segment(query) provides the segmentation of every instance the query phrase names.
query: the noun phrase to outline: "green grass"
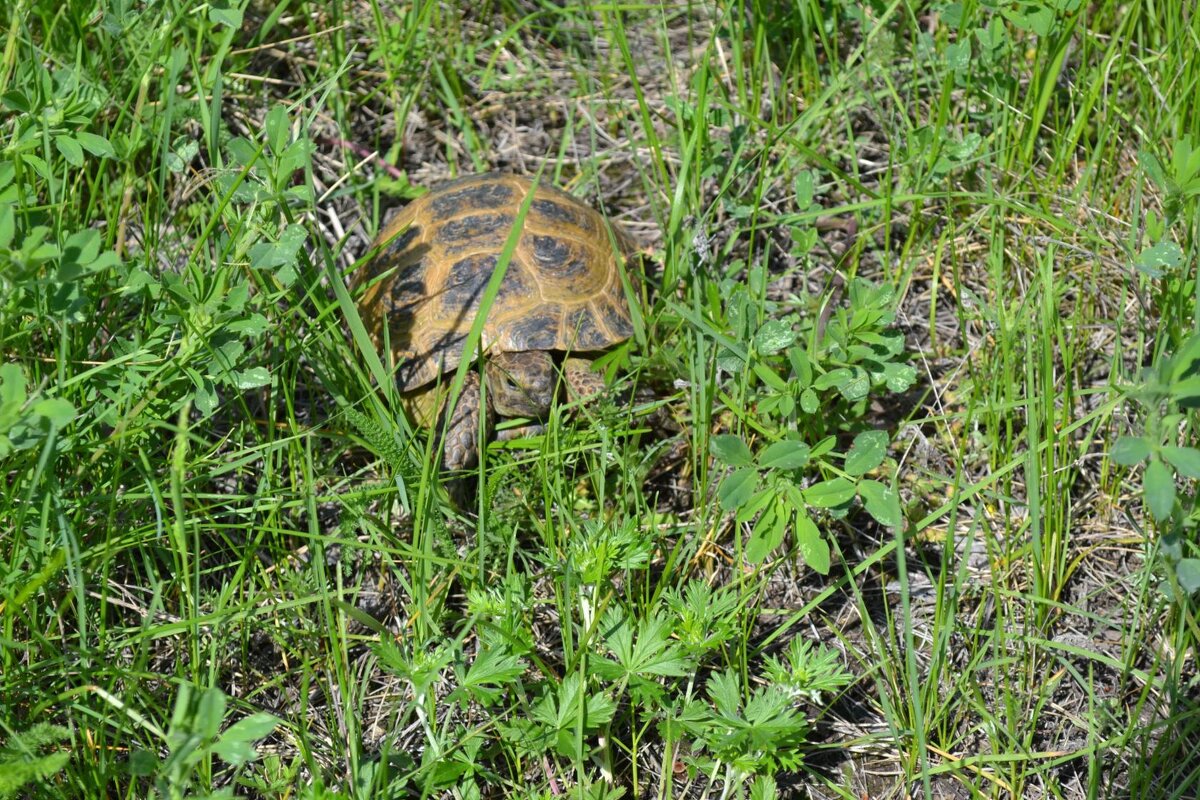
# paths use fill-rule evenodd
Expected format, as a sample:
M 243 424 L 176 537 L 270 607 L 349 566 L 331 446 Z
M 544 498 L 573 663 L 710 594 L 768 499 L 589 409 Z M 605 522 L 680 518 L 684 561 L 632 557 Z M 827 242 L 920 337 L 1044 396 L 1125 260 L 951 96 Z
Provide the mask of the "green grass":
M 595 797 L 1194 797 L 1200 790 L 1197 590 L 1200 586 L 1196 387 L 1200 144 L 1197 140 L 1200 17 L 1178 2 L 798 2 L 392 4 L 15 2 L 0 44 L 0 797 Z M 407 423 L 388 369 L 358 320 L 351 283 L 388 211 L 442 179 L 498 167 L 564 186 L 625 226 L 651 254 L 635 337 L 603 362 L 626 390 L 591 406 L 559 405 L 541 436 L 486 448 L 468 508 L 454 506 L 436 469 L 436 442 Z

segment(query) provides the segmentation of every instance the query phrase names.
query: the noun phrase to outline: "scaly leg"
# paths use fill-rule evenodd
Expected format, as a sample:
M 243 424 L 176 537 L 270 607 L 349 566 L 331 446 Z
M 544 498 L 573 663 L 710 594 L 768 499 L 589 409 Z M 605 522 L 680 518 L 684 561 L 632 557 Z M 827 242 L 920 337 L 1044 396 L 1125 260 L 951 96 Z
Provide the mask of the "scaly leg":
M 480 418 L 482 397 L 478 373 L 473 370 L 467 373 L 458 401 L 450 414 L 443 450 L 443 469 L 450 471 L 469 469 L 478 464 L 478 456 L 481 445 L 480 438 Z M 490 427 L 490 414 L 487 409 L 482 409 L 484 413 L 484 437 Z
M 598 373 L 591 370 L 591 362 L 583 359 L 568 358 L 564 361 L 563 368 L 564 376 L 571 400 L 589 400 L 604 393 L 607 388 L 602 376 Z

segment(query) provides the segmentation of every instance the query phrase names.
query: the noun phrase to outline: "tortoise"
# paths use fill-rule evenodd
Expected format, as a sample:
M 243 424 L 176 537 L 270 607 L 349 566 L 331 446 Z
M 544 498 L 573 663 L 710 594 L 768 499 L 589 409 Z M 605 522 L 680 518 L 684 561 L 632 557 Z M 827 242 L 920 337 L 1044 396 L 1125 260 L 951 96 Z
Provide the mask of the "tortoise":
M 519 210 L 530 191 L 534 190 L 519 239 L 481 332 L 485 393 L 476 370 L 469 371 L 456 405 L 450 412 L 443 447 L 443 466 L 453 472 L 476 464 L 481 413 L 489 431 L 494 417 L 544 419 L 562 383 L 574 397 L 586 398 L 604 391 L 604 381 L 591 368 L 596 355 L 631 337 L 633 329 L 621 271 L 622 259 L 636 251 L 634 240 L 592 208 L 563 191 L 514 175 L 488 172 L 445 183 L 404 207 L 385 227 L 374 242 L 380 250 L 361 276 L 367 287 L 357 302 L 360 314 L 377 346 L 387 343 L 397 369 L 395 377 L 407 409 L 419 424 L 433 425 L 444 402 L 434 387 L 448 388 L 449 377 L 462 361 L 464 344 Z M 531 426 L 504 431 L 503 439 L 527 433 Z

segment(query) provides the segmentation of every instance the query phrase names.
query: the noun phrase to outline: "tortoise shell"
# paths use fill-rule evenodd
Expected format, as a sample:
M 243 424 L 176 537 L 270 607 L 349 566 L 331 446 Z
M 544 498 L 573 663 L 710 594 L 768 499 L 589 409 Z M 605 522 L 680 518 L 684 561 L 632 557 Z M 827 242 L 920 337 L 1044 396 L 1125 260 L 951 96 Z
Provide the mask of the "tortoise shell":
M 533 184 L 528 178 L 490 172 L 447 182 L 406 206 L 385 227 L 374 244 L 383 246 L 362 277 L 368 287 L 359 300 L 359 311 L 377 345 L 384 343 L 384 329 L 398 368 L 397 385 L 403 392 L 417 389 L 460 364 L 464 343 L 518 213 Z M 602 350 L 630 337 L 632 329 L 618 258 L 634 251 L 632 240 L 591 208 L 562 190 L 539 184 L 527 212 L 519 240 L 482 331 L 482 352 L 563 351 L 578 353 Z

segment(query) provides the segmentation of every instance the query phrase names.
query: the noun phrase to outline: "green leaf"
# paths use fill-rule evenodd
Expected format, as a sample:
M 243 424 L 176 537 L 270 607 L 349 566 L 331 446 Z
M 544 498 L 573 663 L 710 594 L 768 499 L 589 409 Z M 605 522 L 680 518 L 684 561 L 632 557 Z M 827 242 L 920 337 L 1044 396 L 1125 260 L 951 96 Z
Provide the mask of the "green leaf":
M 94 156 L 102 158 L 116 158 L 116 153 L 111 143 L 104 137 L 88 132 L 76 132 L 75 137 L 81 146 Z
M 256 758 L 258 754 L 250 744 L 271 734 L 280 723 L 279 719 L 267 713 L 256 713 L 239 721 L 228 728 L 214 745 L 213 751 L 232 766 L 240 766 Z
M 970 65 L 971 55 L 971 47 L 969 41 L 962 41 L 947 45 L 945 52 L 945 56 L 947 65 L 950 69 L 955 71 L 964 70 Z
M 847 368 L 838 368 L 825 373 L 820 376 L 814 381 L 813 388 L 820 391 L 835 387 L 839 387 L 850 381 L 853 377 L 851 370 Z
M 757 488 L 745 502 L 737 510 L 736 519 L 739 524 L 750 521 L 766 509 L 769 504 L 774 501 L 777 493 L 774 487 L 768 486 L 761 488 Z
M 796 380 L 800 386 L 805 388 L 809 387 L 813 379 L 813 372 L 811 362 L 805 350 L 801 347 L 793 347 L 788 349 L 787 356 Z
M 583 685 L 580 673 L 574 672 L 564 677 L 556 692 L 544 695 L 533 708 L 531 717 L 533 721 L 540 724 L 556 734 L 556 745 L 560 752 L 570 755 L 574 748 L 575 734 L 577 729 L 593 730 L 610 722 L 617 708 L 612 699 L 601 693 L 588 693 Z
M 830 508 L 842 505 L 850 501 L 856 495 L 856 488 L 855 483 L 844 477 L 838 477 L 817 483 L 804 490 L 804 499 L 809 505 L 820 508 Z
M 811 449 L 808 445 L 802 442 L 790 440 L 785 440 L 772 444 L 759 453 L 758 460 L 760 467 L 767 469 L 789 470 L 802 468 L 808 463 Z
M 9 203 L 0 204 L 0 250 L 7 249 L 13 240 L 15 232 L 15 222 L 13 206 Z
M 877 332 L 869 331 L 861 331 L 856 334 L 859 340 L 870 345 L 874 351 L 871 355 L 898 356 L 904 351 L 904 338 L 902 333 L 898 331 L 887 331 Z
M 812 170 L 801 170 L 793 180 L 793 188 L 796 194 L 795 205 L 801 209 L 808 208 L 813 202 L 815 191 L 815 178 Z M 792 228 L 793 239 L 797 231 L 805 229 Z
M 880 466 L 886 457 L 889 444 L 889 438 L 886 432 L 878 430 L 860 432 L 855 438 L 845 460 L 845 471 L 852 476 L 861 476 Z
M 281 104 L 276 104 L 271 108 L 266 117 L 264 124 L 267 137 L 267 143 L 271 153 L 277 156 L 281 155 L 286 147 L 290 138 L 289 122 L 286 107 Z
M 74 139 L 66 135 L 58 135 L 54 138 L 56 147 L 68 163 L 75 167 L 82 167 L 84 163 L 83 151 L 79 143 Z
M 230 765 L 236 767 L 241 766 L 256 759 L 258 754 L 250 742 L 234 739 L 228 739 L 222 735 L 212 746 L 212 752 Z
M 744 367 L 746 362 L 744 358 L 730 350 L 726 349 L 721 349 L 716 356 L 717 367 L 721 370 L 733 374 L 738 374 Z
M 1002 9 L 1001 13 L 1017 27 L 1027 31 L 1031 31 L 1039 36 L 1048 36 L 1051 30 L 1055 19 L 1051 8 L 1040 4 L 1032 6 L 1024 6 L 1022 11 Z
M 858 493 L 868 513 L 878 522 L 886 527 L 898 528 L 902 525 L 903 519 L 898 494 L 893 488 L 875 480 L 868 479 L 858 482 Z
M 1173 473 L 1160 459 L 1153 458 L 1146 469 L 1144 477 L 1144 489 L 1147 505 L 1155 520 L 1162 521 L 1169 517 L 1174 507 L 1176 492 Z
M 706 686 L 707 692 L 718 712 L 729 717 L 737 716 L 741 703 L 742 694 L 737 674 L 730 670 L 724 672 L 711 675 Z
M 1110 457 L 1115 463 L 1126 466 L 1130 466 L 1144 460 L 1150 455 L 1151 449 L 1149 442 L 1143 436 L 1128 436 L 1124 435 L 1119 437 L 1110 452 Z
M 246 390 L 260 387 L 270 383 L 271 377 L 267 368 L 261 366 L 243 370 L 238 370 L 233 373 L 234 379 L 233 383 L 236 388 L 240 390 Z
M 219 400 L 216 389 L 211 379 L 204 377 L 199 382 L 195 382 L 195 389 L 193 397 L 193 401 L 196 408 L 203 416 L 208 417 L 214 412 Z
M 851 378 L 840 385 L 839 390 L 845 399 L 851 402 L 857 402 L 867 397 L 871 386 L 869 373 L 861 367 L 854 367 L 851 371 Z
M 303 227 L 297 224 L 290 224 L 283 231 L 276 242 L 261 242 L 251 247 L 248 253 L 251 261 L 251 266 L 256 269 L 276 267 L 295 263 L 298 254 L 306 239 L 307 235 Z
M 0 98 L 0 103 L 14 111 L 27 114 L 31 112 L 32 108 L 27 97 L 23 93 L 18 90 L 6 92 Z
M 746 504 L 751 499 L 758 485 L 758 473 L 756 469 L 749 467 L 738 469 L 723 478 L 718 487 L 718 499 L 723 510 L 732 511 Z
M 712 437 L 710 441 L 710 450 L 713 456 L 731 466 L 740 467 L 750 465 L 753 460 L 753 455 L 746 443 L 738 436 L 731 434 L 721 434 Z
M 907 391 L 916 382 L 917 374 L 915 367 L 907 364 L 889 362 L 884 364 L 882 370 L 888 389 L 896 393 Z
M 182 172 L 199 151 L 199 144 L 194 140 L 188 140 L 179 144 L 174 152 L 168 152 L 165 156 L 166 164 L 168 169 L 173 172 Z
M 1163 458 L 1174 467 L 1179 474 L 1192 479 L 1200 479 L 1200 449 L 1192 447 L 1185 447 L 1165 446 L 1160 451 Z
M 1180 560 L 1176 566 L 1176 576 L 1182 588 L 1189 594 L 1193 594 L 1200 590 L 1200 559 L 1194 558 L 1187 558 Z
M 268 321 L 262 314 L 254 313 L 247 317 L 232 321 L 226 326 L 226 330 L 230 332 L 253 337 L 265 332 L 268 326 Z
M 24 374 L 18 365 L 13 363 L 0 364 L 0 420 L 6 415 L 20 410 L 27 400 L 26 385 Z
M 1182 249 L 1172 241 L 1164 241 L 1142 251 L 1135 262 L 1135 268 L 1151 277 L 1156 278 L 1163 276 L 1165 272 L 1178 266 L 1182 262 L 1184 255 Z
M 824 456 L 832 451 L 837 443 L 837 437 L 833 435 L 828 435 L 813 446 L 810 458 L 816 459 Z
M 1195 376 L 1173 382 L 1168 389 L 1171 397 L 1175 402 L 1179 402 L 1200 400 L 1200 376 Z
M 820 407 L 820 403 L 817 393 L 811 388 L 805 388 L 800 395 L 800 404 L 801 410 L 810 415 L 817 413 Z
M 1167 374 L 1169 383 L 1174 383 L 1198 371 L 1197 364 L 1200 359 L 1200 331 L 1191 335 L 1170 358 Z
M 970 132 L 963 136 L 962 141 L 955 142 L 951 141 L 946 143 L 945 147 L 947 154 L 957 161 L 964 161 L 976 152 L 983 141 L 982 136 L 978 133 L 974 132 Z
M 680 677 L 690 673 L 695 666 L 690 659 L 684 656 L 681 646 L 671 640 L 671 622 L 665 615 L 655 612 L 651 617 L 640 622 L 637 626 L 636 639 L 631 647 L 615 653 L 628 674 L 643 677 Z
M 298 276 L 295 268 L 299 253 L 307 238 L 307 234 L 303 227 L 297 224 L 289 224 L 280 235 L 276 242 L 261 242 L 252 246 L 248 252 L 252 268 L 258 269 L 277 268 L 276 277 L 284 286 L 290 286 Z
M 821 535 L 816 525 L 806 513 L 798 511 L 796 516 L 795 535 L 798 548 L 801 555 L 809 566 L 821 574 L 828 574 L 831 564 L 830 549 L 828 544 Z
M 100 261 L 101 236 L 98 230 L 85 228 L 70 235 L 63 247 L 58 273 L 58 280 L 66 282 L 75 280 L 83 275 L 112 264 L 115 259 L 115 253 L 108 251 L 104 260 Z
M 137 749 L 130 752 L 127 768 L 130 774 L 135 776 L 142 777 L 153 775 L 158 771 L 160 764 L 158 757 L 150 751 Z
M 790 321 L 784 320 L 769 320 L 760 327 L 754 338 L 755 347 L 761 353 L 774 354 L 792 345 L 795 341 L 795 334 Z
M 279 177 L 290 180 L 292 174 L 296 171 L 302 169 L 311 161 L 312 155 L 315 151 L 315 146 L 312 141 L 306 138 L 300 138 L 288 145 L 279 158 Z M 289 191 L 302 189 L 307 192 L 308 186 L 294 186 Z
M 194 730 L 206 737 L 214 737 L 218 734 L 225 715 L 225 710 L 228 704 L 227 698 L 221 690 L 214 688 L 200 690 L 199 700 L 195 705 Z M 177 698 L 172 721 L 177 728 L 177 722 L 184 720 L 189 705 L 187 693 L 180 693 Z
M 505 647 L 490 646 L 483 649 L 477 654 L 466 673 L 459 678 L 459 687 L 464 693 L 478 702 L 489 705 L 501 699 L 508 687 L 519 679 L 526 669 L 519 656 L 511 652 Z
M 781 544 L 786 531 L 787 523 L 791 516 L 791 509 L 777 499 L 764 510 L 755 523 L 746 546 L 746 561 L 754 564 L 761 563 Z
M 774 800 L 778 797 L 776 780 L 771 775 L 760 775 L 756 777 L 751 785 L 749 794 L 750 800 Z
M 1159 542 L 1159 551 L 1161 556 L 1169 563 L 1173 564 L 1179 561 L 1183 556 L 1183 542 L 1178 532 L 1171 532 L 1160 537 Z
M 76 411 L 72 403 L 60 398 L 47 398 L 33 404 L 32 411 L 36 414 L 47 418 L 52 426 L 60 429 L 65 427 L 74 419 Z
M 209 9 L 209 19 L 212 23 L 220 25 L 225 25 L 235 29 L 241 29 L 243 22 L 243 13 L 241 9 L 228 7 L 226 3 L 220 2 L 214 2 Z
M 270 735 L 281 723 L 280 719 L 268 713 L 259 712 L 251 715 L 238 721 L 231 726 L 222 734 L 223 738 L 237 739 L 243 741 L 256 741 Z

